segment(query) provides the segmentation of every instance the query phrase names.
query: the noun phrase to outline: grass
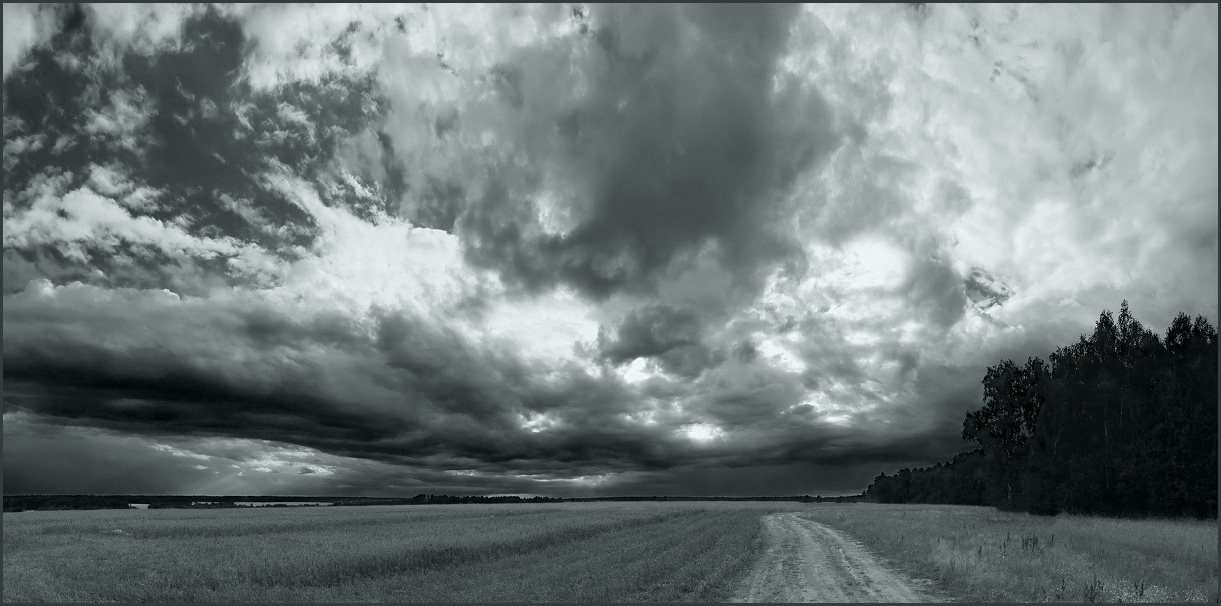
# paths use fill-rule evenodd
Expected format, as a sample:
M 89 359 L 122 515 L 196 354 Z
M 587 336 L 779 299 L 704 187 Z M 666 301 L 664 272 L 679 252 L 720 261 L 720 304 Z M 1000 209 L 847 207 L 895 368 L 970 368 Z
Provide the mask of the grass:
M 764 546 L 760 515 L 794 507 L 790 503 L 586 503 L 234 510 L 132 510 L 5 513 L 3 535 L 4 601 L 177 602 L 265 602 L 614 601 L 712 602 L 729 600 Z
M 760 517 L 769 512 L 796 510 L 861 542 L 876 556 L 913 577 L 931 580 L 949 595 L 968 601 L 1043 602 L 1215 601 L 1217 597 L 1217 522 L 1115 519 L 1063 516 L 1048 518 L 961 506 L 718 502 L 611 502 L 595 503 L 170 510 L 120 510 L 5 513 L 3 529 L 4 602 L 110 602 L 517 602 L 721 602 L 732 597 L 766 546 Z
M 929 505 L 883 505 L 861 504 L 849 507 L 818 507 L 807 509 L 807 516 L 853 537 L 887 562 L 911 575 L 935 581 L 950 594 L 973 602 L 1215 602 L 1218 596 L 1217 521 L 1173 520 L 1129 520 L 1065 515 L 1044 517 L 998 511 L 985 507 Z

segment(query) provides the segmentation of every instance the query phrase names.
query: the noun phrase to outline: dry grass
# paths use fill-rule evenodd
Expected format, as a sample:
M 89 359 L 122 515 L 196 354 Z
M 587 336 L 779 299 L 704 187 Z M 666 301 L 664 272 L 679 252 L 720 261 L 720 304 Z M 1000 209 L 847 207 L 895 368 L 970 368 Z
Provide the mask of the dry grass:
M 1216 602 L 1218 594 L 1217 548 L 1218 532 L 1217 521 L 1128 520 L 1062 515 L 1053 518 L 1003 512 L 983 507 L 928 505 L 862 505 L 808 508 L 809 517 L 846 533 L 895 566 L 915 576 L 936 580 L 945 590 L 968 601 L 1035 602 Z
M 1217 526 L 1215 522 L 1128 520 L 1066 516 L 1044 518 L 978 507 L 850 504 L 635 502 L 327 508 L 25 512 L 4 515 L 3 543 L 4 601 L 221 602 L 479 602 L 483 601 L 578 602 L 716 602 L 729 600 L 765 546 L 760 518 L 765 513 L 795 509 L 858 540 L 884 560 L 913 576 L 934 580 L 946 593 L 968 601 L 1215 601 L 1217 594 Z
M 263 602 L 614 601 L 712 602 L 728 600 L 764 545 L 759 516 L 793 505 L 757 503 L 579 503 L 237 510 L 181 510 L 26 512 L 4 515 L 4 601 L 104 601 L 135 602 L 226 601 Z

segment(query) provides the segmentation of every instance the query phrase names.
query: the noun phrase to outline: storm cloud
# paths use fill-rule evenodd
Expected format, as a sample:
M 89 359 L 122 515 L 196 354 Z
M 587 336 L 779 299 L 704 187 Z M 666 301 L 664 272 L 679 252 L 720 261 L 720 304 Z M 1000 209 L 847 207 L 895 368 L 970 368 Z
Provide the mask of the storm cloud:
M 1216 6 L 955 7 L 746 5 L 348 6 L 4 6 L 4 451 L 8 493 L 427 494 L 857 494 L 878 473 L 945 460 L 959 451 L 962 414 L 978 407 L 984 370 L 1001 359 L 1043 355 L 1089 330 L 1100 311 L 1126 299 L 1144 325 L 1166 325 L 1178 310 L 1217 320 Z

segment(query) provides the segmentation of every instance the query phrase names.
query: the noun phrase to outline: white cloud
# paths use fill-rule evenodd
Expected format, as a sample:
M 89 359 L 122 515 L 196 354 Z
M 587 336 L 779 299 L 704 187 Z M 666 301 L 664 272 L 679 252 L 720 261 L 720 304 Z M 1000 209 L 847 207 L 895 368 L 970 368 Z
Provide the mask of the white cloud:
M 290 81 L 317 82 L 329 74 L 344 75 L 371 71 L 381 59 L 380 38 L 395 31 L 395 18 L 412 10 L 401 6 L 382 4 L 363 5 L 326 4 L 313 6 L 283 5 L 239 5 L 226 7 L 225 11 L 241 20 L 246 35 L 254 44 L 246 65 L 247 79 L 256 90 L 268 90 Z M 342 38 L 346 39 L 350 54 L 346 62 L 332 45 Z M 357 30 L 348 34 L 348 27 L 354 23 Z
M 89 185 L 96 191 L 104 195 L 120 200 L 125 207 L 138 212 L 148 212 L 158 208 L 157 199 L 165 194 L 147 186 L 135 184 L 115 168 L 94 164 L 90 166 Z
M 798 218 L 808 241 L 849 242 L 858 232 L 884 233 L 914 256 L 921 240 L 937 242 L 960 273 L 977 266 L 1004 280 L 1014 297 L 988 312 L 1012 324 L 1042 324 L 1042 302 L 1073 297 L 1093 314 L 1127 296 L 1136 309 L 1161 317 L 1175 306 L 1216 316 L 1217 132 L 1217 7 L 1208 4 L 1177 8 L 1153 5 L 966 6 L 930 5 L 922 19 L 903 6 L 807 6 L 807 18 L 798 21 L 786 66 L 814 80 L 835 108 L 849 141 L 807 186 L 808 204 Z M 893 262 L 863 262 L 859 276 L 839 276 L 853 265 L 834 255 L 814 258 L 811 269 L 820 287 L 844 295 Z M 864 296 L 844 303 L 861 314 L 905 314 L 902 309 L 884 309 Z
M 724 431 L 714 425 L 706 423 L 696 423 L 680 427 L 680 433 L 690 440 L 697 443 L 707 443 L 712 441 L 725 435 Z
M 313 187 L 282 168 L 264 178 L 268 187 L 285 195 L 313 217 L 320 229 L 312 254 L 286 269 L 282 289 L 286 296 L 307 295 L 362 315 L 374 307 L 402 310 L 424 317 L 449 313 L 466 297 L 474 294 L 484 278 L 466 268 L 457 238 L 442 231 L 416 227 L 405 221 L 383 216 L 375 223 L 365 222 L 343 209 L 325 206 Z
M 490 303 L 490 308 L 473 327 L 470 336 L 474 338 L 481 334 L 509 340 L 517 350 L 529 357 L 556 363 L 573 359 L 575 345 L 594 341 L 597 337 L 598 323 L 592 319 L 595 307 L 566 290 L 560 289 L 550 293 L 531 298 L 511 298 L 499 297 Z
M 236 257 L 243 269 L 257 275 L 274 269 L 273 260 L 258 248 L 227 237 L 211 238 L 192 235 L 179 226 L 146 216 L 134 216 L 120 204 L 85 187 L 61 194 L 64 179 L 48 180 L 36 193 L 32 204 L 29 208 L 6 217 L 4 228 L 4 244 L 6 248 L 29 248 L 41 245 L 53 245 L 64 255 L 80 263 L 87 263 L 92 251 L 113 255 L 121 242 L 145 246 L 172 256 L 208 259 L 220 257 Z M 118 175 L 101 168 L 93 173 L 107 187 L 120 188 L 113 181 Z
M 100 111 L 89 109 L 86 114 L 86 121 L 82 128 L 83 132 L 99 140 L 114 140 L 121 146 L 133 151 L 139 151 L 141 147 L 139 135 L 154 113 L 155 108 L 152 100 L 142 88 L 114 90 L 111 94 L 109 105 Z
M 255 208 L 252 201 L 247 199 L 235 198 L 224 192 L 217 192 L 216 199 L 221 207 L 239 216 L 250 225 L 268 234 L 279 234 L 283 228 L 272 225 L 266 217 Z
M 285 102 L 281 102 L 278 107 L 278 114 L 281 120 L 301 128 L 306 131 L 309 140 L 312 144 L 315 140 L 316 128 L 305 113 L 297 107 Z
M 159 443 L 155 443 L 150 445 L 152 449 L 167 453 L 175 457 L 190 458 L 207 461 L 212 459 L 210 455 L 201 454 L 169 445 Z
M 3 149 L 3 164 L 6 171 L 12 170 L 20 160 L 21 156 L 29 152 L 39 151 L 45 146 L 46 138 L 41 132 L 36 134 L 10 138 L 6 136 Z
M 3 79 L 7 80 L 10 74 L 14 72 L 27 53 L 35 47 L 47 43 L 58 27 L 54 6 L 42 4 L 22 3 L 4 3 L 3 8 Z
M 51 154 L 58 155 L 67 149 L 67 148 L 75 143 L 75 137 L 68 135 L 62 135 L 57 138 L 51 150 Z
M 115 43 L 120 50 L 129 50 L 146 55 L 165 48 L 178 46 L 181 30 L 185 21 L 202 13 L 206 8 L 200 5 L 161 3 L 94 3 L 87 5 L 90 14 L 95 38 Z

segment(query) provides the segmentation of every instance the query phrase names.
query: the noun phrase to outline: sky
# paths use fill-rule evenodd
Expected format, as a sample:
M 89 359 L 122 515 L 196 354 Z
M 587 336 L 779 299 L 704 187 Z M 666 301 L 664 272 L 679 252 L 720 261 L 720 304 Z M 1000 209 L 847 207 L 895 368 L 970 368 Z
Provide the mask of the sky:
M 964 414 L 980 407 L 984 369 L 1004 359 L 1024 360 L 1072 343 L 1125 299 L 1140 322 L 1163 332 L 1178 311 L 1218 324 L 1218 32 L 1217 5 L 681 5 L 322 5 L 3 5 L 3 468 L 5 493 L 316 495 L 514 494 L 562 496 L 859 494 L 880 473 L 937 463 L 972 447 L 960 438 Z

